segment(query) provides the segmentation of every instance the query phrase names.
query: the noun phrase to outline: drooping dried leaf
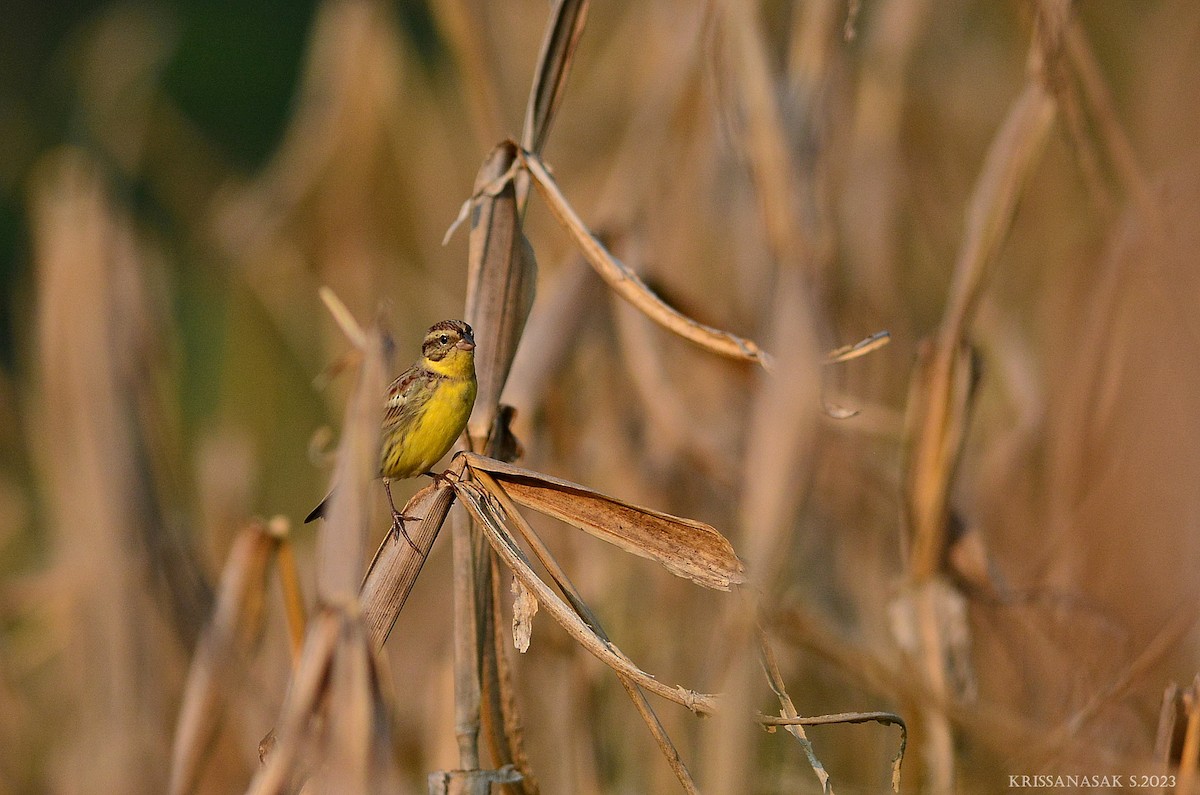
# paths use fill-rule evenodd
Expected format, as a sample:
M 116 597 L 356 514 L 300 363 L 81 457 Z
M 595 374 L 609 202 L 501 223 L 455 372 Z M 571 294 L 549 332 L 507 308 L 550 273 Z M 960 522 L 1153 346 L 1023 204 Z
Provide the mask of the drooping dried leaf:
M 557 518 L 637 555 L 657 561 L 672 573 L 709 588 L 725 590 L 746 580 L 744 566 L 727 540 L 710 525 L 633 505 L 599 493 L 580 485 L 474 454 L 466 454 L 467 466 L 488 472 L 499 481 L 513 500 L 534 510 Z
M 536 284 L 537 268 L 532 248 L 522 232 L 514 185 L 510 175 L 517 151 L 514 142 L 506 141 L 492 150 L 478 173 L 470 210 L 471 222 L 465 320 L 473 327 L 477 346 L 475 357 L 478 393 L 469 428 L 474 439 L 481 442 L 493 425 L 497 406 L 533 302 Z
M 609 639 L 598 618 L 578 593 L 565 572 L 513 503 L 507 493 L 486 473 L 477 470 L 474 474 L 491 496 L 497 499 L 512 527 L 516 529 L 572 608 L 600 639 L 607 643 Z M 686 793 L 695 795 L 698 790 L 676 747 L 657 716 L 643 691 L 633 679 L 618 673 L 618 678 Z M 528 789 L 528 779 L 524 785 Z
M 480 486 L 468 481 L 459 481 L 453 485 L 464 506 L 481 529 L 488 542 L 504 563 L 547 611 L 578 643 L 620 675 L 629 679 L 639 686 L 664 698 L 684 706 L 698 714 L 712 714 L 716 706 L 716 697 L 677 686 L 671 688 L 639 668 L 611 642 L 601 637 L 569 606 L 543 582 L 536 575 L 505 523 L 503 514 Z
M 533 179 L 535 185 L 559 222 L 574 240 L 586 259 L 611 288 L 657 323 L 697 345 L 720 355 L 768 366 L 770 357 L 755 342 L 700 323 L 682 314 L 664 302 L 631 270 L 611 254 L 590 231 L 559 189 L 556 182 L 539 158 L 529 153 L 521 153 L 521 160 Z

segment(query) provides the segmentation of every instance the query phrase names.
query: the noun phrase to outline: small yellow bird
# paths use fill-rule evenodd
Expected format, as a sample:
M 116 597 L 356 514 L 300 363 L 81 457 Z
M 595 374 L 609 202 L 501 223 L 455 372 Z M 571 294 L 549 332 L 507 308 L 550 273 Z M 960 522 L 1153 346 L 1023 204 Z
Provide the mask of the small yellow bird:
M 475 343 L 471 326 L 460 320 L 444 320 L 433 325 L 425 335 L 422 346 L 422 358 L 391 383 L 387 393 L 386 413 L 383 420 L 380 471 L 393 515 L 392 533 L 402 533 L 412 548 L 417 549 L 404 528 L 405 515 L 396 509 L 390 490 L 390 481 L 405 479 L 424 474 L 450 450 L 466 425 L 476 397 L 477 384 L 474 366 Z M 306 524 L 323 515 L 328 496 L 305 519 Z

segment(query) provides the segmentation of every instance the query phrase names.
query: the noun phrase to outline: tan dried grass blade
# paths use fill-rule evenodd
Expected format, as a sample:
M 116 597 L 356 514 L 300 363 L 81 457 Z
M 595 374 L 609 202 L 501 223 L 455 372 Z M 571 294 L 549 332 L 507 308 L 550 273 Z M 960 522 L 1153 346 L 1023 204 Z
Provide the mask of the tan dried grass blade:
M 424 517 L 419 523 L 407 523 L 406 528 L 414 543 L 421 552 L 415 550 L 402 540 L 397 542 L 388 534 L 383 540 L 364 577 L 359 597 L 364 621 L 376 648 L 381 648 L 386 641 L 413 587 L 454 500 L 454 492 L 446 481 L 440 481 L 424 488 L 411 498 L 403 509 L 404 514 Z M 453 466 L 448 472 L 450 477 L 457 476 Z
M 494 148 L 479 171 L 471 204 L 471 222 L 465 319 L 474 329 L 477 347 L 475 359 L 478 382 L 478 395 L 469 427 L 474 443 L 481 444 L 494 422 L 497 406 L 534 300 L 537 268 L 532 248 L 522 232 L 514 185 L 510 175 L 518 153 L 514 143 L 507 141 Z
M 552 11 L 540 52 L 537 69 L 526 112 L 521 142 L 526 150 L 541 154 L 557 109 L 561 102 L 574 53 L 585 26 L 589 4 L 588 0 L 557 0 Z
M 660 325 L 701 347 L 724 356 L 769 366 L 769 356 L 753 341 L 700 323 L 682 314 L 664 302 L 629 268 L 612 255 L 589 230 L 562 193 L 540 158 L 524 151 L 519 158 L 532 177 L 537 188 L 555 216 L 596 271 L 615 292 Z
M 628 678 L 639 686 L 659 696 L 684 706 L 698 714 L 712 714 L 716 708 L 717 696 L 700 693 L 682 687 L 665 685 L 635 665 L 611 643 L 601 638 L 560 598 L 533 572 L 524 554 L 520 549 L 484 490 L 477 485 L 464 481 L 453 484 L 463 504 L 482 530 L 485 537 L 502 561 L 537 599 L 541 605 L 578 643 L 620 675 Z
M 347 405 L 332 483 L 336 485 L 330 498 L 328 515 L 317 532 L 317 596 L 326 604 L 347 604 L 355 600 L 359 593 L 370 513 L 372 482 L 378 474 L 379 441 L 387 374 L 384 337 L 377 326 L 364 336 L 364 355 L 355 391 Z
M 580 485 L 474 454 L 464 454 L 468 467 L 485 471 L 500 481 L 513 500 L 532 509 L 561 520 L 632 553 L 658 562 L 672 573 L 708 588 L 726 590 L 745 581 L 745 569 L 730 543 L 713 527 L 704 523 L 636 506 L 591 490 Z
M 193 792 L 199 782 L 202 766 L 217 732 L 222 713 L 221 688 L 233 684 L 236 672 L 244 670 L 236 661 L 244 661 L 261 630 L 267 572 L 277 541 L 260 522 L 242 530 L 235 539 L 222 573 L 212 621 L 203 631 L 193 657 L 184 692 L 174 739 L 168 792 L 175 795 Z

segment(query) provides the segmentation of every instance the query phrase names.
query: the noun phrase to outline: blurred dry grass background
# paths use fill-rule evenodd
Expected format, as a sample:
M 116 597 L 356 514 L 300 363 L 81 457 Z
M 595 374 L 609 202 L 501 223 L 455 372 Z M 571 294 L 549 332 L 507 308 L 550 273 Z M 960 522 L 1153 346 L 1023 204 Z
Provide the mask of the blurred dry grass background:
M 1009 774 L 1152 772 L 1162 692 L 1200 670 L 1195 617 L 1200 588 L 1200 377 L 1197 372 L 1200 227 L 1200 6 L 1186 0 L 1075 3 L 1071 10 L 1096 72 L 1071 59 L 1069 38 L 1039 43 L 1034 31 L 1062 2 L 652 2 L 593 6 L 545 159 L 578 211 L 669 302 L 700 321 L 759 340 L 781 363 L 773 378 L 686 345 L 631 311 L 600 286 L 535 195 L 525 226 L 540 263 L 539 294 L 507 392 L 529 467 L 718 527 L 733 541 L 760 589 L 788 690 L 802 714 L 890 708 L 915 722 L 905 788 L 932 789 L 945 762 L 924 744 L 943 720 L 958 792 L 1001 791 Z M 316 295 L 327 284 L 363 319 L 381 302 L 404 363 L 430 322 L 463 313 L 466 234 L 439 244 L 488 150 L 519 127 L 547 10 L 544 1 L 325 2 L 292 5 L 84 3 L 61 15 L 32 2 L 14 4 L 0 45 L 0 792 L 162 792 L 184 675 L 235 532 L 256 516 L 302 517 L 323 493 L 328 437 L 351 385 L 343 377 L 317 389 L 313 379 L 347 347 Z M 943 323 L 984 159 L 1028 78 L 1032 40 L 1055 113 L 1026 170 L 968 322 L 970 409 L 947 498 L 953 551 L 934 579 L 962 610 L 949 682 L 931 690 L 920 657 L 905 651 L 904 596 L 913 579 L 905 517 L 905 420 L 918 351 Z M 515 672 L 531 763 L 545 793 L 675 792 L 678 786 L 609 672 L 541 618 Z M 649 672 L 771 711 L 770 692 L 739 680 L 728 602 L 579 533 L 547 524 L 544 533 L 615 640 Z M 427 772 L 455 767 L 448 540 L 436 547 L 387 647 L 396 690 L 401 791 L 422 792 Z M 704 721 L 664 704 L 661 716 L 706 792 L 818 791 L 798 748 L 739 718 Z M 290 675 L 283 608 L 272 581 L 264 639 L 229 687 L 236 692 L 201 790 L 244 791 Z M 886 788 L 895 732 L 869 725 L 808 731 L 840 793 Z M 845 365 L 819 369 L 815 353 L 887 327 L 891 346 Z M 294 533 L 310 595 L 314 536 L 303 527 Z M 1112 99 L 1111 117 L 1089 100 L 1097 86 Z M 833 420 L 822 402 L 861 413 Z

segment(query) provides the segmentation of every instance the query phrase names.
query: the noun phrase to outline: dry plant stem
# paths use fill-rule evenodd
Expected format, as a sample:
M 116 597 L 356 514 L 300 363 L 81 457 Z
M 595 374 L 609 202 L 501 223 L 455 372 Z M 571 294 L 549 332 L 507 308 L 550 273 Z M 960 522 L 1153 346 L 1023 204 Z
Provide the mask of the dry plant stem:
M 575 589 L 568 576 L 533 529 L 519 512 L 502 486 L 483 471 L 477 470 L 472 473 L 489 492 L 499 500 L 506 514 L 540 563 L 550 575 L 564 597 L 579 617 L 584 620 L 596 635 L 606 643 L 610 642 L 598 619 Z M 640 688 L 626 676 L 618 673 L 618 678 L 663 753 L 685 792 L 695 794 L 698 790 L 677 749 Z
M 950 477 L 949 464 L 957 454 L 949 429 L 961 426 L 964 418 L 954 416 L 955 383 L 961 380 L 965 359 L 960 355 L 967 328 L 979 301 L 993 255 L 1009 226 L 1023 180 L 1032 167 L 1050 129 L 1054 110 L 1053 101 L 1037 80 L 1029 80 L 992 144 L 969 205 L 963 243 L 956 263 L 948 306 L 935 338 L 920 403 L 914 409 L 918 421 L 908 468 L 909 507 L 913 545 L 909 563 L 911 579 L 919 582 L 933 575 L 939 565 L 944 540 L 946 500 Z
M 478 741 L 481 719 L 481 662 L 482 610 L 478 602 L 477 582 L 481 553 L 485 553 L 468 517 L 459 512 L 451 518 L 453 549 L 454 679 L 455 701 L 455 734 L 458 746 L 460 769 L 466 771 L 478 770 L 480 766 Z
M 717 354 L 769 366 L 769 356 L 753 341 L 702 324 L 683 315 L 659 299 L 636 274 L 609 253 L 589 230 L 561 192 L 539 157 L 523 151 L 519 160 L 532 176 L 535 185 L 557 219 L 572 238 L 587 260 L 614 291 L 653 320 L 679 336 Z
M 512 678 L 512 665 L 507 652 L 507 634 L 501 631 L 504 619 L 502 607 L 503 598 L 500 592 L 501 582 L 499 563 L 495 555 L 489 554 L 491 594 L 489 602 L 490 615 L 485 627 L 490 654 L 484 656 L 484 666 L 492 666 L 495 670 L 485 670 L 482 679 L 485 710 L 481 713 L 485 723 L 485 733 L 493 759 L 502 767 L 511 766 L 521 774 L 521 779 L 510 791 L 527 795 L 539 795 L 540 789 L 532 773 L 531 765 L 525 750 L 524 730 L 519 717 Z M 489 721 L 494 721 L 498 716 L 503 722 L 502 726 L 487 725 Z
M 296 760 L 305 727 L 316 705 L 337 642 L 338 624 L 326 611 L 317 616 L 310 625 L 300 663 L 293 677 L 284 704 L 274 749 L 250 784 L 247 795 L 277 795 L 285 791 Z
M 276 559 L 284 601 L 293 665 L 298 663 L 306 628 L 307 618 L 302 588 L 300 582 L 293 548 L 287 533 L 287 528 L 285 523 L 282 535 L 276 534 L 278 541 Z M 271 529 L 274 534 L 274 521 Z
M 1054 115 L 1054 102 L 1036 75 L 1031 75 L 990 147 L 968 207 L 963 241 L 955 266 L 948 304 L 928 358 L 915 377 L 914 426 L 906 475 L 908 523 L 912 541 L 907 566 L 917 618 L 922 668 L 928 684 L 943 701 L 947 697 L 943 653 L 943 629 L 938 622 L 933 579 L 939 568 L 946 537 L 947 497 L 966 422 L 967 359 L 964 346 L 966 331 L 978 305 L 995 252 L 1010 227 L 1020 189 L 1048 135 Z M 928 787 L 935 793 L 950 793 L 954 787 L 953 734 L 945 711 L 930 707 L 922 712 Z
M 521 140 L 522 148 L 540 155 L 544 148 L 556 111 L 561 102 L 574 54 L 585 25 L 589 4 L 588 0 L 554 0 L 539 54 L 537 69 L 528 99 Z M 515 181 L 517 206 L 523 217 L 527 203 L 529 183 L 528 173 L 519 173 Z
M 800 717 L 787 691 L 767 635 L 758 617 L 755 597 L 748 590 L 743 592 L 747 597 L 759 651 L 761 664 L 769 685 L 780 702 L 781 717 L 794 721 Z M 832 783 L 823 765 L 816 756 L 812 745 L 800 723 L 788 723 L 785 728 L 799 741 L 809 763 L 822 786 L 825 795 L 833 795 Z
M 573 610 L 536 576 L 503 522 L 488 504 L 488 495 L 477 486 L 461 482 L 454 485 L 463 504 L 481 526 L 488 541 L 504 563 L 536 598 L 541 606 L 583 647 L 615 671 L 628 677 L 648 691 L 686 707 L 697 714 L 713 714 L 717 704 L 717 696 L 666 685 L 635 666 L 610 643 L 605 642 L 580 620 Z
M 893 757 L 892 770 L 892 786 L 895 793 L 900 791 L 900 777 L 903 760 L 908 742 L 908 734 L 907 725 L 901 717 L 894 713 L 879 711 L 871 712 L 856 712 L 793 718 L 760 715 L 756 721 L 765 727 L 800 725 L 809 726 L 847 724 L 858 724 L 871 722 L 897 726 L 900 731 L 900 740 L 897 754 Z
M 493 149 L 477 174 L 475 185 L 476 193 L 471 200 L 470 257 L 464 318 L 474 329 L 477 342 L 475 357 L 479 394 L 468 427 L 474 449 L 481 449 L 494 423 L 500 398 L 509 374 L 534 298 L 537 270 L 533 250 L 522 232 L 512 177 L 518 149 L 510 140 Z
M 1193 682 L 1192 686 L 1183 692 L 1183 703 L 1187 716 L 1187 720 L 1180 761 L 1176 792 L 1187 794 L 1193 793 L 1197 776 L 1197 765 L 1200 760 L 1200 675 Z
M 245 669 L 236 662 L 247 660 L 255 639 L 261 631 L 267 574 L 272 554 L 280 539 L 260 524 L 254 524 L 240 532 L 234 541 L 221 577 L 212 619 L 201 635 L 188 675 L 174 737 L 168 792 L 172 795 L 183 795 L 194 791 L 199 783 L 203 764 L 216 737 L 223 710 L 222 688 L 228 691 L 236 689 L 236 676 Z
M 574 53 L 586 22 L 589 4 L 587 0 L 555 0 L 539 55 L 537 71 L 527 106 L 522 136 L 523 149 L 540 154 L 544 148 L 555 113 L 561 102 Z
M 326 605 L 349 604 L 356 601 L 360 590 L 364 555 L 369 521 L 370 491 L 378 469 L 379 435 L 384 407 L 378 396 L 385 393 L 387 368 L 383 335 L 377 327 L 366 334 L 363 351 L 363 359 L 355 392 L 347 405 L 336 465 L 332 481 L 337 486 L 329 500 L 329 511 L 317 534 L 317 597 Z
M 1155 236 L 1155 240 L 1162 241 L 1166 233 L 1162 212 L 1138 164 L 1136 154 L 1118 119 L 1113 98 L 1078 19 L 1073 14 L 1065 26 L 1063 34 L 1068 56 L 1083 89 L 1083 96 L 1090 110 L 1108 157 L 1126 190 L 1132 198 L 1143 223 Z
M 440 480 L 421 490 L 408 501 L 403 510 L 405 514 L 422 516 L 422 521 L 406 525 L 418 551 L 414 551 L 408 544 L 395 542 L 390 533 L 386 534 L 363 579 L 359 597 L 364 622 L 368 628 L 375 648 L 381 648 L 386 641 L 412 589 L 453 503 L 455 495 L 447 480 Z M 446 478 L 457 477 L 461 472 L 461 466 L 452 465 L 446 472 Z

